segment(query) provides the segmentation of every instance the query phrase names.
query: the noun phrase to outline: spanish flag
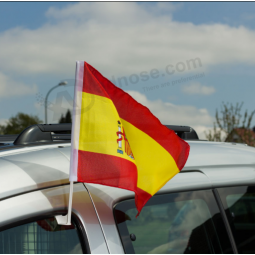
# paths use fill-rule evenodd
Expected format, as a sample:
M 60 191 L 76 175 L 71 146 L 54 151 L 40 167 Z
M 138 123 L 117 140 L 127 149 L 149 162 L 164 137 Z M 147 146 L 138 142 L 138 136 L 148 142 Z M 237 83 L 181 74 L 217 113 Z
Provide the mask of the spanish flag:
M 147 201 L 163 186 L 185 166 L 189 153 L 189 145 L 177 136 L 173 131 L 162 125 L 158 119 L 151 113 L 149 109 L 139 103 L 128 94 L 113 84 L 90 65 L 83 61 L 78 61 L 76 68 L 76 80 L 74 101 L 72 135 L 72 147 L 70 165 L 70 181 L 100 184 L 129 190 L 135 192 L 135 200 L 137 209 L 139 213 Z

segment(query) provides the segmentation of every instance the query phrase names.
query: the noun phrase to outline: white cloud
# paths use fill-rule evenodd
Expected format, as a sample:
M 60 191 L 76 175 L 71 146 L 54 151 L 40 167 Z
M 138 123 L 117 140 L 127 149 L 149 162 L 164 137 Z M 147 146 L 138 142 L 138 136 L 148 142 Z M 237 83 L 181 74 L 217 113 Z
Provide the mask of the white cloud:
M 159 3 L 150 9 L 146 5 L 133 2 L 82 2 L 69 5 L 63 8 L 50 8 L 46 14 L 49 20 L 45 25 L 34 30 L 19 27 L 0 33 L 0 47 L 5 50 L 0 51 L 0 71 L 16 73 L 25 75 L 34 74 L 54 74 L 74 77 L 75 60 L 85 60 L 91 64 L 109 78 L 113 75 L 135 73 L 154 68 L 164 68 L 169 64 L 173 64 L 193 58 L 200 57 L 204 68 L 219 64 L 240 63 L 255 64 L 255 49 L 254 45 L 255 37 L 255 31 L 241 26 L 236 28 L 221 24 L 195 25 L 191 23 L 174 22 L 171 17 L 171 5 L 162 7 L 166 3 Z M 168 13 L 162 12 L 164 8 L 168 9 Z
M 106 2 L 89 2 L 87 3 L 71 4 L 68 6 L 61 9 L 53 7 L 49 8 L 46 14 L 47 17 L 59 20 L 71 20 L 79 22 L 84 21 L 91 21 L 95 24 L 97 23 L 106 24 L 114 24 L 118 19 L 118 26 L 122 25 L 126 25 L 131 22 L 131 23 L 135 23 L 143 21 L 147 21 L 151 16 L 150 12 L 149 12 L 147 8 L 144 8 L 133 2 L 130 3 L 126 2 L 121 3 L 119 2 L 106 3 Z M 155 14 L 155 8 L 154 8 L 149 10 L 153 12 L 153 9 Z
M 176 105 L 166 102 L 159 100 L 152 101 L 148 100 L 145 95 L 135 91 L 125 91 L 128 93 L 136 100 L 140 103 L 149 108 L 152 113 L 160 120 L 162 124 L 175 125 L 183 125 L 190 126 L 196 130 L 200 139 L 205 139 L 204 131 L 211 127 L 213 123 L 213 118 L 205 108 L 199 109 L 193 106 L 187 105 Z
M 216 132 L 220 133 L 221 141 L 225 141 L 225 140 L 227 137 L 226 133 L 220 129 L 221 128 L 216 127 Z M 212 135 L 213 133 L 214 135 L 214 127 L 210 126 L 212 127 L 207 127 L 204 131 L 203 129 L 203 134 L 205 130 L 208 135 L 210 131 Z
M 21 96 L 35 94 L 37 91 L 37 85 L 29 86 L 21 82 L 16 81 L 11 78 L 0 72 L 0 97 L 4 98 L 8 97 L 17 96 Z
M 182 91 L 187 94 L 193 95 L 194 94 L 206 95 L 210 95 L 214 93 L 215 92 L 215 88 L 211 86 L 206 86 L 202 85 L 198 82 L 194 82 L 194 83 L 182 87 Z
M 7 121 L 9 120 L 7 119 L 0 119 L 0 125 L 6 125 Z

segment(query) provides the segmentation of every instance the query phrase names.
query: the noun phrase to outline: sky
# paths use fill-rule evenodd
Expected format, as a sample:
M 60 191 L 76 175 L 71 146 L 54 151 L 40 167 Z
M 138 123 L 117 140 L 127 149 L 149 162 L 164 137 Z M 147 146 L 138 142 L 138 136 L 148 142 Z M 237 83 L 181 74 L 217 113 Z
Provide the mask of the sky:
M 255 75 L 255 3 L 251 2 L 96 2 L 0 2 L 0 124 L 4 124 L 11 117 L 20 112 L 36 115 L 44 122 L 45 116 L 45 96 L 50 89 L 62 81 L 67 81 L 67 85 L 58 87 L 51 92 L 48 99 L 48 122 L 57 123 L 61 115 L 71 108 L 74 91 L 75 64 L 77 60 L 83 60 L 89 63 L 105 76 L 151 110 L 163 124 L 192 126 L 197 132 L 200 138 L 204 138 L 204 132 L 212 127 L 215 120 L 215 111 L 220 108 L 222 102 L 235 104 L 243 102 L 243 110 L 254 111 Z M 255 118 L 251 124 L 255 125 Z

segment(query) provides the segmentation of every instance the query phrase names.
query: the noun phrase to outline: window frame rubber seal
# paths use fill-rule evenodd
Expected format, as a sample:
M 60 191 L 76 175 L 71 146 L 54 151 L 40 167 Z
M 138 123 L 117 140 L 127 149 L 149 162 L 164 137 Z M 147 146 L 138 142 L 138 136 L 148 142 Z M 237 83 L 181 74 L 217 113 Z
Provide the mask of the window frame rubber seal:
M 229 237 L 230 241 L 234 254 L 238 254 L 237 246 L 236 245 L 231 228 L 226 215 L 221 199 L 217 189 L 215 188 L 213 189 L 212 189 L 216 202 L 218 206 L 223 219 L 224 224 L 227 231 L 227 233 Z

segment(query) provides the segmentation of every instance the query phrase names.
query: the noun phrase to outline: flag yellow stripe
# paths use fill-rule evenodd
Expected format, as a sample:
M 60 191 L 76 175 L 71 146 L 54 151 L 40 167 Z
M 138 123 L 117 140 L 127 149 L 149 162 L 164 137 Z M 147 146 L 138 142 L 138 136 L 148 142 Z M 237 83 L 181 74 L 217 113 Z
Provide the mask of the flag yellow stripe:
M 145 133 L 128 122 L 122 119 L 121 121 L 123 124 L 130 146 L 135 157 L 138 173 L 138 182 L 137 187 L 143 190 L 152 195 L 154 195 L 160 188 L 164 186 L 166 182 L 179 172 L 179 170 L 173 157 L 159 144 L 153 139 Z
M 106 154 L 123 158 L 135 163 L 135 160 L 129 157 L 125 152 L 125 144 L 124 139 L 121 144 L 123 148 L 119 148 L 117 141 L 118 138 L 117 133 L 119 129 L 118 121 L 120 121 L 120 118 L 114 105 L 112 101 L 108 98 L 84 92 L 82 92 L 81 114 L 80 123 L 79 151 L 80 150 L 92 152 Z M 123 154 L 117 152 L 118 149 L 123 151 Z

